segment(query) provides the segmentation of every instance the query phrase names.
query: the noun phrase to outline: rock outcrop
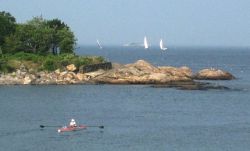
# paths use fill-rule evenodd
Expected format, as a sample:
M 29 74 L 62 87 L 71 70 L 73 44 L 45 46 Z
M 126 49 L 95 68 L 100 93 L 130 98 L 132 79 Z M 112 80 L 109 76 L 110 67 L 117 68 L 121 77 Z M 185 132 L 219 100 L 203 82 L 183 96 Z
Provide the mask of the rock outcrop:
M 205 69 L 201 70 L 196 74 L 195 74 L 193 78 L 199 80 L 231 80 L 236 78 L 231 74 L 228 72 L 217 69 L 212 68 L 210 69 Z
M 76 70 L 77 69 L 75 65 L 73 64 L 71 64 L 67 66 L 66 67 L 67 70 L 72 72 Z
M 124 66 L 120 66 L 119 68 L 115 68 L 111 70 L 102 73 L 102 74 L 90 79 L 96 83 L 118 84 L 162 84 L 171 82 L 176 81 L 192 81 L 191 77 L 192 73 L 190 68 L 184 67 L 179 68 L 171 67 L 156 67 L 147 62 L 143 60 L 139 60 L 133 64 L 128 64 Z
M 168 66 L 163 66 L 157 67 L 143 60 L 139 60 L 132 64 L 128 64 L 124 65 L 112 63 L 112 67 L 114 67 L 110 70 L 100 70 L 92 72 L 84 73 L 77 72 L 74 64 L 67 66 L 66 70 L 62 71 L 58 69 L 53 72 L 47 72 L 43 71 L 35 73 L 25 69 L 26 68 L 19 69 L 12 73 L 0 75 L 0 84 L 82 84 L 86 83 L 97 84 L 152 84 L 174 86 L 176 87 L 182 85 L 190 87 L 196 82 L 192 79 L 199 79 L 206 80 L 204 79 L 215 80 L 219 80 L 232 79 L 235 77 L 227 72 L 220 70 L 211 69 L 207 69 L 201 70 L 197 75 L 193 76 L 191 69 L 185 66 L 180 68 Z

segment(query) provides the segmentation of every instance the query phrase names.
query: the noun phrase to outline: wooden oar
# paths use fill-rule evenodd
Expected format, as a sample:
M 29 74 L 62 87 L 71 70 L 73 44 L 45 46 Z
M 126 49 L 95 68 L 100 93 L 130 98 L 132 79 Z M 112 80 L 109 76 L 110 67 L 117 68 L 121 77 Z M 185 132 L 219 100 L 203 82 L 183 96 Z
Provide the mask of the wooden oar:
M 53 125 L 55 126 L 47 125 L 40 125 L 40 128 L 51 127 L 63 127 L 61 126 L 57 126 Z
M 40 128 L 51 127 L 61 127 L 63 126 L 59 126 L 53 125 L 54 126 L 50 125 L 40 125 Z M 83 126 L 90 127 L 97 127 L 103 129 L 104 129 L 104 126 L 100 125 L 102 126 L 91 126 L 93 125 L 89 126 L 85 125 Z
M 99 128 L 104 129 L 104 126 L 87 126 L 86 124 L 86 127 L 98 127 Z

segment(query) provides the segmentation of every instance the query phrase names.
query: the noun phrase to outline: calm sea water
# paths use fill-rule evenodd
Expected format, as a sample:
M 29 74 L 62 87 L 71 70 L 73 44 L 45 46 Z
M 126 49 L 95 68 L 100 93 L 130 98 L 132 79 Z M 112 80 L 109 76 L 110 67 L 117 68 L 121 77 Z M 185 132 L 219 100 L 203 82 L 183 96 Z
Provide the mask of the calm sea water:
M 148 61 L 155 65 L 189 66 L 195 72 L 203 68 L 210 67 L 220 68 L 228 71 L 234 74 L 238 79 L 231 81 L 212 81 L 213 83 L 228 86 L 232 90 L 220 90 L 196 91 L 179 90 L 172 88 L 155 88 L 145 85 L 80 85 L 58 86 L 54 85 L 44 86 L 0 86 L 0 150 L 7 151 L 42 151 L 46 150 L 63 151 L 75 150 L 98 151 L 150 151 L 154 150 L 161 151 L 233 151 L 237 150 L 244 151 L 248 151 L 250 147 L 250 82 L 249 78 L 250 70 L 250 50 L 241 48 L 170 48 L 166 52 L 162 52 L 156 48 L 149 50 L 145 50 L 138 48 L 112 47 L 107 47 L 103 50 L 99 50 L 94 47 L 81 47 L 77 52 L 78 54 L 91 55 L 99 55 L 104 56 L 113 62 L 126 63 L 134 62 L 139 59 L 143 59 Z M 47 127 L 40 130 L 39 125 L 63 126 L 67 124 L 71 118 L 75 118 L 78 123 L 90 125 L 104 125 L 105 129 L 95 128 L 90 128 L 86 130 L 60 134 L 57 134 L 57 127 Z

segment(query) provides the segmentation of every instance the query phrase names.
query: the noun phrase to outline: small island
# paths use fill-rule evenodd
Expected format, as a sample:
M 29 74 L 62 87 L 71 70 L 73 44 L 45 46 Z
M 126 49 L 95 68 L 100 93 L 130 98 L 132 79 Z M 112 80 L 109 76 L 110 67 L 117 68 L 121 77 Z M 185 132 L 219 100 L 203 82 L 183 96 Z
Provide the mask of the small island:
M 33 84 L 33 85 L 50 84 L 143 84 L 154 85 L 154 87 L 177 87 L 185 89 L 200 89 L 204 88 L 204 83 L 198 82 L 195 80 L 230 80 L 235 78 L 231 73 L 217 69 L 204 69 L 195 74 L 192 71 L 188 66 L 181 67 L 163 66 L 157 67 L 144 60 L 139 60 L 134 63 L 124 65 L 116 63 L 107 62 L 103 57 L 97 56 L 79 56 L 74 54 L 74 50 L 76 42 L 74 34 L 65 23 L 58 19 L 46 20 L 41 17 L 36 17 L 24 24 L 17 24 L 14 17 L 10 14 L 6 12 L 0 12 L 0 21 L 1 27 L 0 48 L 0 85 Z
M 36 71 L 32 68 L 30 68 L 26 65 L 20 64 L 19 68 L 11 73 L 2 74 L 0 77 L 0 84 L 4 85 L 29 84 L 36 85 L 47 84 L 102 84 L 135 84 L 154 85 L 154 87 L 176 87 L 176 88 L 193 90 L 210 88 L 211 89 L 226 89 L 226 87 L 214 87 L 207 84 L 209 83 L 199 82 L 195 80 L 230 80 L 235 78 L 233 75 L 225 71 L 214 69 L 206 69 L 202 70 L 196 74 L 193 74 L 191 69 L 185 66 L 180 68 L 169 66 L 164 66 L 156 67 L 147 62 L 143 60 L 139 60 L 134 63 L 124 65 L 116 63 L 112 63 L 110 68 L 106 68 L 106 63 L 107 65 L 111 64 L 106 62 L 102 63 L 88 65 L 84 65 L 79 67 L 74 64 L 65 65 L 53 71 Z M 103 60 L 93 57 L 87 58 L 93 62 L 100 62 Z M 97 71 L 84 72 L 84 67 L 88 67 L 88 69 L 92 67 Z M 33 63 L 31 61 L 29 65 Z
M 76 39 L 74 35 L 69 26 L 59 19 L 46 20 L 42 16 L 36 17 L 30 20 L 25 23 L 16 23 L 16 19 L 9 13 L 4 11 L 0 13 L 0 66 L 1 84 L 25 84 L 29 83 L 28 77 L 33 78 L 41 77 L 45 74 L 49 76 L 49 73 L 56 70 L 65 70 L 67 65 L 74 64 L 78 68 L 85 65 L 96 64 L 105 62 L 104 57 L 94 56 L 79 56 L 75 55 L 74 50 L 76 46 Z M 46 81 L 45 83 L 54 83 L 52 82 Z M 24 78 L 24 82 L 20 80 Z M 5 80 L 6 78 L 11 80 Z

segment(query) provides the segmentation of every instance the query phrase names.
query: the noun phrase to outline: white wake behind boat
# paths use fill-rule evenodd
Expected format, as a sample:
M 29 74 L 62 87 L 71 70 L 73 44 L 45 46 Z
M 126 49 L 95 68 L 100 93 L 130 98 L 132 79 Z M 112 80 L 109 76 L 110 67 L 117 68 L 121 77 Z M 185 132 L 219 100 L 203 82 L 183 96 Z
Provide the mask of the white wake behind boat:
M 164 40 L 160 39 L 160 49 L 163 50 L 167 50 L 167 48 L 165 46 L 164 48 L 163 41 Z

